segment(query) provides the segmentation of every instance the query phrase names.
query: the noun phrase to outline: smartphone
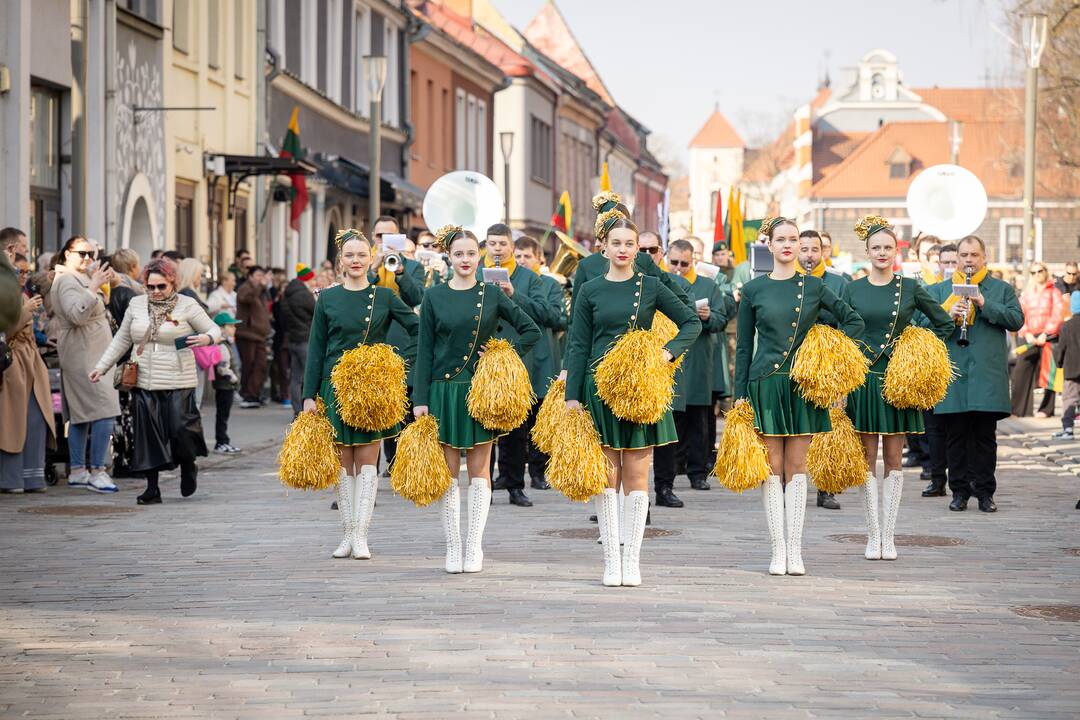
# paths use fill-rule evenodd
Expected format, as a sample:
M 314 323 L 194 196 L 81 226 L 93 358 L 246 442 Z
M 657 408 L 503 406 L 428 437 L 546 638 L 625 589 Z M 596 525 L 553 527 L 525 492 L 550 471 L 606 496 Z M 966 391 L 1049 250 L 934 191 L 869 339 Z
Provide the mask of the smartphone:
M 179 350 L 187 348 L 187 339 L 194 336 L 190 334 L 175 339 L 174 343 L 177 350 Z

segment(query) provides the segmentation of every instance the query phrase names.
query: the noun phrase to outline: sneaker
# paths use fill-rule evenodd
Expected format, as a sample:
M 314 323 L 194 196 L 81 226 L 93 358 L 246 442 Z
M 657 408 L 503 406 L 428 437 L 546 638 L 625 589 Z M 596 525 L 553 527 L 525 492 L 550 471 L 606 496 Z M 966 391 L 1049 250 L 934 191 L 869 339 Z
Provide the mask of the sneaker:
M 67 483 L 68 487 L 84 487 L 88 486 L 91 478 L 90 473 L 81 467 L 72 471 L 68 478 Z
M 259 401 L 249 400 L 244 400 L 240 402 L 240 408 L 245 409 L 250 409 L 259 408 L 263 406 Z
M 240 453 L 242 449 L 240 449 L 225 443 L 215 445 L 214 452 L 217 454 L 227 455 Z
M 1072 430 L 1063 430 L 1058 432 L 1051 435 L 1051 439 L 1066 440 L 1070 440 L 1074 439 L 1074 434 Z
M 10 489 L 4 488 L 0 488 L 0 493 L 5 494 L 24 494 L 24 488 L 16 488 Z
M 99 493 L 107 494 L 119 492 L 117 486 L 113 483 L 111 478 L 103 471 L 91 473 L 87 487 L 88 490 Z
M 292 407 L 291 400 L 283 400 L 280 404 L 282 408 L 291 408 Z

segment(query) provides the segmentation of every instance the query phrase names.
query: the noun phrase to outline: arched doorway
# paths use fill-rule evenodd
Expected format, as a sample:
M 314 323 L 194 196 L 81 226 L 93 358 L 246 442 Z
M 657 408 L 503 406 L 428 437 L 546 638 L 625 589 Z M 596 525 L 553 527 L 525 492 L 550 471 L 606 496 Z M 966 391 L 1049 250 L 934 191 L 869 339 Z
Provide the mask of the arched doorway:
M 327 230 L 325 258 L 336 264 L 337 246 L 335 240 L 337 234 L 343 227 L 341 211 L 336 204 L 327 208 L 326 215 L 326 226 Z
M 145 198 L 139 196 L 132 210 L 131 223 L 128 239 L 128 247 L 137 253 L 142 263 L 146 262 L 155 248 L 149 210 Z
M 125 197 L 121 241 L 121 246 L 129 248 L 137 252 L 142 263 L 146 262 L 152 253 L 159 245 L 159 229 L 157 225 L 151 185 L 147 177 L 141 173 L 134 176 L 129 183 Z

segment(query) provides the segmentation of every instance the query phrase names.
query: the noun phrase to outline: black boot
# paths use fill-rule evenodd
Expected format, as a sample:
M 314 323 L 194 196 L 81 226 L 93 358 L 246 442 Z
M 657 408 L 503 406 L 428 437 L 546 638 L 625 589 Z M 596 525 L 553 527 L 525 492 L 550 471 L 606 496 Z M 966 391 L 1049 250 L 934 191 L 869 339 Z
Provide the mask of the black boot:
M 690 478 L 690 485 L 692 489 L 699 490 L 710 490 L 711 487 L 706 478 Z
M 946 496 L 947 477 L 932 477 L 929 485 L 921 493 L 922 497 L 942 497 Z
M 198 468 L 194 461 L 181 462 L 181 484 L 180 482 L 181 494 L 184 497 L 188 497 L 194 494 L 197 489 L 197 480 Z
M 967 507 L 968 497 L 960 495 L 954 495 L 953 499 L 949 506 L 949 511 L 960 512 L 965 511 Z
M 656 489 L 656 500 L 655 505 L 663 507 L 678 508 L 684 507 L 684 502 L 675 495 L 671 487 L 661 486 Z
M 543 475 L 532 475 L 530 483 L 532 488 L 540 490 L 546 490 L 551 489 L 551 486 Z
M 832 510 L 840 509 L 840 505 L 833 494 L 824 492 L 819 490 L 817 493 L 817 506 Z
M 526 494 L 522 489 L 515 488 L 509 490 L 509 498 L 510 504 L 519 506 L 520 507 L 532 507 L 533 504 Z
M 158 504 L 162 504 L 161 496 L 158 484 L 158 471 L 148 471 L 146 474 L 147 485 L 146 489 L 141 495 L 137 496 L 137 504 L 141 505 Z

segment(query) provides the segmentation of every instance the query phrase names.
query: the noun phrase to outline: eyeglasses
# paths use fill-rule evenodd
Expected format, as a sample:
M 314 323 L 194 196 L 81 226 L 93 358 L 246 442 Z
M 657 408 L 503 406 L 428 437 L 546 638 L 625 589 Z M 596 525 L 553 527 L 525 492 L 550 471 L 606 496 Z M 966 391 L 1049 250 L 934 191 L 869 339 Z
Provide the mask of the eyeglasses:
M 96 251 L 92 250 L 70 250 L 70 252 L 77 253 L 80 257 L 84 258 L 90 258 L 95 257 Z
M 690 261 L 682 260 L 669 260 L 668 264 L 673 267 L 690 267 L 691 263 Z
M 160 284 L 147 284 L 146 288 L 150 291 L 164 292 L 168 287 L 168 283 L 162 283 Z
M 653 246 L 655 247 L 641 248 L 641 249 L 650 254 L 655 255 L 661 253 L 661 248 L 658 246 Z

